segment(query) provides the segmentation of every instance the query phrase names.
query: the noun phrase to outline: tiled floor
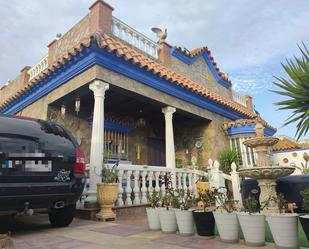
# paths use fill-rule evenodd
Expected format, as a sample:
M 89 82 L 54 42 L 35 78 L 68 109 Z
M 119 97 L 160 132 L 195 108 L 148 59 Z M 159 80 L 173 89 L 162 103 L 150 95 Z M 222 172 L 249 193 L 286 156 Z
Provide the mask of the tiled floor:
M 16 249 L 106 249 L 153 249 L 157 248 L 168 249 L 181 249 L 185 248 L 198 249 L 243 249 L 248 248 L 242 242 L 238 244 L 227 244 L 222 242 L 217 238 L 207 240 L 196 236 L 190 237 L 183 237 L 176 234 L 163 234 L 159 231 L 148 231 L 145 217 L 138 219 L 134 217 L 124 219 L 120 219 L 115 222 L 97 222 L 75 219 L 71 226 L 66 228 L 54 229 L 49 226 L 47 215 L 36 215 L 38 216 L 19 218 L 16 220 L 12 229 L 12 234 Z M 267 249 L 274 248 L 273 243 L 262 248 Z

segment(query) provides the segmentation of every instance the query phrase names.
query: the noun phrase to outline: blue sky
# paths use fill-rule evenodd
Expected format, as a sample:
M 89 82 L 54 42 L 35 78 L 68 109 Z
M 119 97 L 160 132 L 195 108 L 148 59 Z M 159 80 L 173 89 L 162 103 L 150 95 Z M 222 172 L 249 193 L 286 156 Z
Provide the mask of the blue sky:
M 283 0 L 277 1 L 261 0 L 257 1 L 247 0 L 171 0 L 167 1 L 159 0 L 107 0 L 108 3 L 114 7 L 114 15 L 131 26 L 155 40 L 155 35 L 151 33 L 150 28 L 156 26 L 168 29 L 168 36 L 167 40 L 170 44 L 185 47 L 191 50 L 197 47 L 208 46 L 212 52 L 221 70 L 229 74 L 236 90 L 243 94 L 253 95 L 256 108 L 268 122 L 279 129 L 277 135 L 284 134 L 293 137 L 295 133 L 295 124 L 282 128 L 284 121 L 291 113 L 284 111 L 276 111 L 277 107 L 273 103 L 278 101 L 281 97 L 268 91 L 274 88 L 272 84 L 274 80 L 273 75 L 279 76 L 283 74 L 280 63 L 298 53 L 297 44 L 303 41 L 309 44 L 309 0 Z M 47 53 L 47 46 L 55 37 L 56 33 L 64 33 L 88 12 L 88 8 L 95 0 L 28 0 L 22 1 L 18 0 L 4 1 L 0 2 L 0 26 L 1 34 L 0 45 L 2 49 L 0 56 L 0 84 L 16 77 L 20 69 L 27 65 L 33 65 Z M 305 137 L 309 138 L 309 134 Z

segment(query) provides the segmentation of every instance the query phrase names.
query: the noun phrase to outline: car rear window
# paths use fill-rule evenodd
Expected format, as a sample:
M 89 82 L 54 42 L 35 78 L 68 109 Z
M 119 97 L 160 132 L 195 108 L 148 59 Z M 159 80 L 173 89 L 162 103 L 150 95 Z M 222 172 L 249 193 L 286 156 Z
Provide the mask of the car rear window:
M 58 154 L 69 156 L 75 153 L 74 149 L 76 145 L 70 134 L 62 127 L 60 125 L 40 120 L 31 120 L 6 117 L 0 117 L 0 153 L 25 153 L 43 153 L 47 156 L 54 156 Z

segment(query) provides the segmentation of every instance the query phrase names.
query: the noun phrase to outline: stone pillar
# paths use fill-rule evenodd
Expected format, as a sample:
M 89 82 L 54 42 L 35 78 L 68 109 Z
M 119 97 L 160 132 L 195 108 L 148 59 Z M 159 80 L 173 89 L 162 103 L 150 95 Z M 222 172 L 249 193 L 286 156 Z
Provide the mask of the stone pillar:
M 93 118 L 91 139 L 90 156 L 90 173 L 89 171 L 90 185 L 89 190 L 87 193 L 88 195 L 85 201 L 88 206 L 93 206 L 96 202 L 96 193 L 97 183 L 101 183 L 101 173 L 103 164 L 104 142 L 104 105 L 105 93 L 109 88 L 109 84 L 104 82 L 100 80 L 94 80 L 89 86 L 90 90 L 93 91 L 94 97 L 94 103 Z
M 171 56 L 170 51 L 172 47 L 172 46 L 167 43 L 168 42 L 163 41 L 160 45 L 160 47 L 158 55 L 159 59 L 162 63 L 163 64 L 168 67 L 172 66 L 171 65 Z
M 101 0 L 97 0 L 96 2 L 89 7 L 90 13 L 90 33 L 93 34 L 98 31 L 105 33 L 110 34 L 112 29 L 112 17 L 113 7 L 108 4 L 104 1 Z
M 249 111 L 254 111 L 253 100 L 251 96 L 247 95 L 245 97 L 246 101 L 246 105 L 247 109 L 251 110 Z
M 176 186 L 176 173 L 175 168 L 176 170 L 175 159 L 175 147 L 174 143 L 173 122 L 173 114 L 176 110 L 176 108 L 168 106 L 161 109 L 164 114 L 165 118 L 165 137 L 166 157 L 166 167 L 171 169 L 172 179 L 173 188 L 177 187 Z

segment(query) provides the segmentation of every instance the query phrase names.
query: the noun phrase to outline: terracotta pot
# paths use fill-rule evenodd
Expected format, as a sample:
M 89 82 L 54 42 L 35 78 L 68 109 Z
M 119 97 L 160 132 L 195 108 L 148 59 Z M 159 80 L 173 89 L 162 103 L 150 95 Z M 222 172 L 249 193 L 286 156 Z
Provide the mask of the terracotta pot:
M 0 234 L 0 248 L 9 249 L 15 249 L 15 246 L 13 241 L 9 234 Z
M 118 184 L 116 183 L 99 183 L 101 184 L 97 184 L 97 201 L 100 206 L 101 210 L 95 216 L 99 219 L 108 219 L 115 218 L 116 214 L 112 211 L 112 208 L 118 196 Z

